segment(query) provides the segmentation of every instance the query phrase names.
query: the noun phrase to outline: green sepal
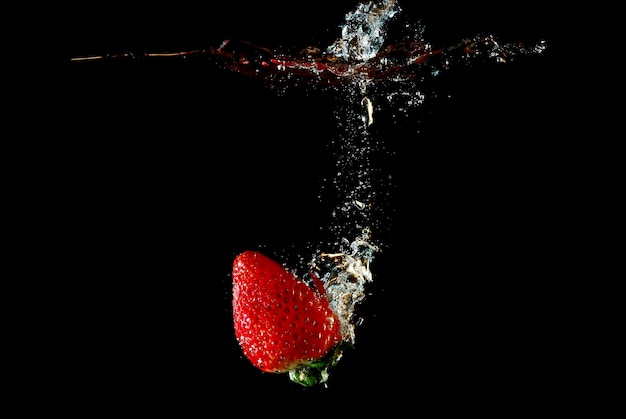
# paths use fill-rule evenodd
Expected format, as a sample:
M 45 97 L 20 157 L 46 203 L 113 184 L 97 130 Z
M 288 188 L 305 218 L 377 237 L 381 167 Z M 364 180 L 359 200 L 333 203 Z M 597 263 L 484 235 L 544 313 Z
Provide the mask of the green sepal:
M 292 381 L 306 387 L 324 383 L 328 380 L 329 375 L 328 370 L 332 367 L 337 364 L 339 360 L 342 356 L 345 349 L 353 345 L 344 342 L 336 346 L 324 357 L 313 362 L 300 365 L 290 370 L 289 371 L 289 376 Z

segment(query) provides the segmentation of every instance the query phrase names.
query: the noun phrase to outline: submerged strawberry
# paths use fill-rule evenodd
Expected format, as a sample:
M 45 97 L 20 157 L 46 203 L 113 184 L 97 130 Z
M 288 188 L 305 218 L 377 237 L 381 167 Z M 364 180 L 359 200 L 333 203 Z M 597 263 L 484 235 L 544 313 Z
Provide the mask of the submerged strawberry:
M 307 386 L 325 382 L 328 378 L 328 368 L 336 364 L 342 353 L 342 337 L 340 320 L 330 307 L 322 286 L 316 277 L 317 290 L 313 289 L 278 263 L 257 251 L 246 251 L 236 256 L 232 270 L 233 288 L 232 300 L 235 334 L 244 353 L 249 360 L 262 371 L 276 373 L 287 373 L 294 382 Z

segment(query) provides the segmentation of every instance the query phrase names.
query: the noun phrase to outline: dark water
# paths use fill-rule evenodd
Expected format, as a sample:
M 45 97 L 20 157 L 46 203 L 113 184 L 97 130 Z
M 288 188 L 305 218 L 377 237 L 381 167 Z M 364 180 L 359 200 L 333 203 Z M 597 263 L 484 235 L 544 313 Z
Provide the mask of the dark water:
M 370 132 L 383 150 L 372 157 L 378 174 L 392 180 L 381 185 L 385 208 L 378 239 L 386 246 L 371 265 L 375 278 L 359 311 L 365 322 L 357 329 L 356 347 L 332 370 L 327 388 L 302 389 L 284 377 L 260 373 L 243 356 L 234 337 L 230 307 L 230 267 L 237 252 L 256 247 L 297 260 L 309 243 L 326 239 L 335 199 L 326 182 L 334 177 L 339 130 L 334 110 L 339 100 L 331 94 L 293 90 L 281 96 L 258 81 L 195 60 L 115 61 L 69 67 L 63 137 L 49 147 L 58 156 L 52 177 L 41 180 L 51 188 L 54 213 L 50 237 L 63 237 L 70 242 L 58 266 L 65 274 L 61 286 L 74 293 L 66 307 L 56 344 L 69 359 L 64 372 L 74 384 L 69 388 L 89 404 L 114 407 L 127 400 L 138 410 L 231 407 L 246 399 L 261 407 L 266 396 L 290 402 L 345 403 L 347 410 L 370 406 L 412 408 L 465 405 L 489 409 L 495 405 L 532 407 L 548 398 L 562 368 L 554 344 L 560 328 L 551 307 L 554 292 L 555 254 L 566 230 L 560 198 L 569 187 L 562 152 L 564 144 L 553 119 L 555 71 L 552 50 L 507 64 L 456 68 L 423 84 L 424 105 L 400 116 L 382 107 Z M 236 5 L 178 5 L 163 9 L 128 11 L 116 6 L 80 12 L 72 31 L 69 56 L 116 50 L 173 50 L 217 45 L 225 38 L 236 37 L 271 46 L 329 45 L 354 2 L 319 2 L 306 9 L 281 1 L 268 4 Z M 447 45 L 485 30 L 508 42 L 550 41 L 551 21 L 539 3 L 489 7 L 479 2 L 468 10 L 441 4 L 420 5 L 404 2 L 403 14 L 425 24 L 425 37 L 434 44 Z M 278 408 L 271 403 L 259 411 L 273 412 Z

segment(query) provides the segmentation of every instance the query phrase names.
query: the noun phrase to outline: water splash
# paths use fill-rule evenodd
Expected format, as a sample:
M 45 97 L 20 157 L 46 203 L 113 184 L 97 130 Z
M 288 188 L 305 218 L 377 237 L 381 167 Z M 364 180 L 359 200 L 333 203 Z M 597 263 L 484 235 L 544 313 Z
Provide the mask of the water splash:
M 340 318 L 345 339 L 354 343 L 356 339 L 355 328 L 364 320 L 355 314 L 357 305 L 365 299 L 366 285 L 374 280 L 370 267 L 375 257 L 385 246 L 374 237 L 386 227 L 380 224 L 387 222 L 385 195 L 382 191 L 388 191 L 392 180 L 372 164 L 374 154 L 382 151 L 382 142 L 369 128 L 373 125 L 376 102 L 385 101 L 398 112 L 421 106 L 426 98 L 420 89 L 420 83 L 456 66 L 490 62 L 501 64 L 523 55 L 542 53 L 546 46 L 544 41 L 534 45 L 500 43 L 495 36 L 481 34 L 462 40 L 456 45 L 435 50 L 423 37 L 425 29 L 422 25 L 403 24 L 400 40 L 387 43 L 388 25 L 402 12 L 396 0 L 364 3 L 346 15 L 341 37 L 326 49 L 327 59 L 348 64 L 341 75 L 347 83 L 332 83 L 332 90 L 345 101 L 335 109 L 336 124 L 340 131 L 340 149 L 336 156 L 336 175 L 332 182 L 340 202 L 333 212 L 333 221 L 329 229 L 336 241 L 325 246 L 334 252 L 318 248 L 310 262 L 323 279 L 331 305 Z
M 213 65 L 250 77 L 259 78 L 271 89 L 282 94 L 289 89 L 303 87 L 316 91 L 328 91 L 340 101 L 335 110 L 335 120 L 340 136 L 334 140 L 337 152 L 334 177 L 325 180 L 337 199 L 328 230 L 330 236 L 327 241 L 311 244 L 312 257 L 303 262 L 323 281 L 331 307 L 339 315 L 345 340 L 354 343 L 356 339 L 355 329 L 364 320 L 356 315 L 357 307 L 366 297 L 366 287 L 374 278 L 371 267 L 376 255 L 386 247 L 377 236 L 389 221 L 385 207 L 391 179 L 375 166 L 373 156 L 384 151 L 384 143 L 373 130 L 381 103 L 387 103 L 393 111 L 402 113 L 421 106 L 427 98 L 421 87 L 423 82 L 453 68 L 486 63 L 504 64 L 523 56 L 541 54 L 546 48 L 545 40 L 531 45 L 501 42 L 492 34 L 479 34 L 461 40 L 454 45 L 435 47 L 424 38 L 425 28 L 420 23 L 401 21 L 402 11 L 397 0 L 382 0 L 359 3 L 353 11 L 346 14 L 340 37 L 326 47 L 308 46 L 297 51 L 286 51 L 259 46 L 246 41 L 226 40 L 215 48 L 167 53 L 122 54 L 75 57 L 73 62 L 94 62 L 112 59 L 208 58 Z
M 339 58 L 349 61 L 366 61 L 375 57 L 384 43 L 385 39 L 387 22 L 400 12 L 400 8 L 396 0 L 377 2 L 372 1 L 365 3 L 359 4 L 355 10 L 347 14 L 345 18 L 345 24 L 341 25 L 342 31 L 342 36 L 331 45 L 326 48 L 326 53 Z

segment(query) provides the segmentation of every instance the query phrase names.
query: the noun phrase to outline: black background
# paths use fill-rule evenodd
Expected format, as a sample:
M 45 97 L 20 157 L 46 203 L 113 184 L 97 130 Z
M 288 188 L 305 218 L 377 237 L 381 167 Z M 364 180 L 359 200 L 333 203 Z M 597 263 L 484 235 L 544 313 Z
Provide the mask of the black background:
M 244 39 L 267 47 L 300 48 L 308 44 L 327 45 L 340 35 L 338 27 L 358 2 L 321 1 L 307 7 L 284 1 L 245 4 L 184 4 L 130 10 L 109 2 L 75 10 L 63 58 L 67 60 L 61 137 L 47 151 L 55 156 L 49 175 L 42 179 L 50 210 L 47 237 L 60 256 L 53 261 L 66 295 L 52 345 L 65 355 L 58 372 L 73 383 L 61 403 L 79 399 L 87 409 L 117 409 L 128 401 L 133 412 L 191 409 L 211 411 L 217 408 L 298 411 L 308 405 L 345 412 L 373 407 L 407 409 L 534 411 L 542 402 L 558 400 L 566 355 L 559 343 L 566 321 L 559 310 L 563 243 L 576 239 L 571 232 L 571 192 L 577 182 L 559 117 L 561 80 L 553 19 L 538 1 L 501 4 L 401 3 L 404 18 L 426 25 L 425 38 L 436 47 L 451 45 L 484 31 L 504 42 L 547 43 L 547 52 L 508 63 L 455 69 L 429 82 L 425 89 L 439 94 L 403 123 L 394 123 L 384 113 L 374 126 L 390 153 L 383 169 L 393 175 L 386 230 L 381 238 L 386 247 L 373 261 L 370 294 L 358 309 L 365 321 L 357 331 L 357 344 L 332 371 L 327 387 L 301 388 L 285 376 L 261 373 L 244 358 L 233 334 L 230 301 L 230 268 L 236 253 L 257 247 L 271 254 L 298 253 L 329 221 L 331 206 L 317 197 L 336 160 L 330 140 L 339 138 L 332 115 L 334 98 L 294 92 L 281 96 L 258 81 L 193 60 L 68 62 L 73 56 L 134 51 L 175 51 L 218 46 L 223 39 Z

